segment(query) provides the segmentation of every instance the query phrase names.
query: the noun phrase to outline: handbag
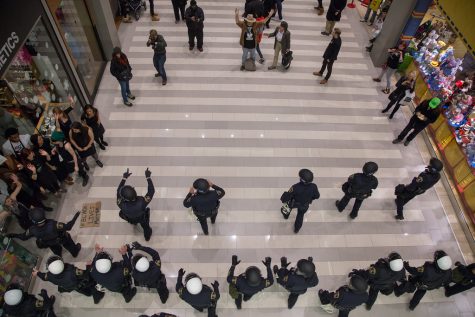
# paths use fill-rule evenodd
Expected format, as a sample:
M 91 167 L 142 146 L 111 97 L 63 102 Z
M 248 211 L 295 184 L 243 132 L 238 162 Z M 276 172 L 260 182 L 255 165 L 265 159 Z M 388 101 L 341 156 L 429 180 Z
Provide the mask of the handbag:
M 128 69 L 127 69 L 123 71 L 118 75 L 120 76 L 118 76 L 120 80 L 127 81 L 132 79 L 133 77 L 133 76 L 130 70 Z

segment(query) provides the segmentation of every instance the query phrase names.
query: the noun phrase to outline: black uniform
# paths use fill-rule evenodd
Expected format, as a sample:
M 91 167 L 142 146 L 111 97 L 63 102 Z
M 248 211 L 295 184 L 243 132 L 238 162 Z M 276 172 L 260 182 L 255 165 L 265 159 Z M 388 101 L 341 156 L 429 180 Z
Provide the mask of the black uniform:
M 182 282 L 183 277 L 182 275 L 178 275 L 176 287 L 176 290 L 180 298 L 197 310 L 203 312 L 206 308 L 208 311 L 208 317 L 217 317 L 216 313 L 217 303 L 220 297 L 219 289 L 217 284 L 213 284 L 213 289 L 207 285 L 203 285 L 203 287 L 200 293 L 195 295 L 190 294 Z
M 277 282 L 290 292 L 288 300 L 288 305 L 289 309 L 294 306 L 299 296 L 306 293 L 308 288 L 314 287 L 318 284 L 319 280 L 316 272 L 310 277 L 306 279 L 303 275 L 297 274 L 296 268 L 291 268 L 290 270 L 282 266 L 277 273 Z
M 44 294 L 42 289 L 42 294 L 43 300 L 36 299 L 36 296 L 23 292 L 23 297 L 20 303 L 16 305 L 12 306 L 5 303 L 3 305 L 3 314 L 9 317 L 54 317 L 56 316 L 53 310 L 54 298 L 48 298 L 45 291 Z
M 424 265 L 416 268 L 405 265 L 406 270 L 411 274 L 407 283 L 402 284 L 395 289 L 395 295 L 400 296 L 406 292 L 411 293 L 416 291 L 410 302 L 409 308 L 412 310 L 417 306 L 428 290 L 437 289 L 450 283 L 452 274 L 452 270 L 442 270 L 437 267 L 436 263 L 427 261 Z
M 418 105 L 415 109 L 415 113 L 411 118 L 409 122 L 399 135 L 398 134 L 397 140 L 400 141 L 404 140 L 409 131 L 413 130 L 407 137 L 406 142 L 409 142 L 414 139 L 417 135 L 419 133 L 426 127 L 430 124 L 436 121 L 440 113 L 439 109 L 435 108 L 436 109 L 430 109 L 429 104 L 430 100 L 425 100 Z M 426 117 L 425 121 L 420 120 L 416 115 L 417 111 Z
M 400 271 L 396 272 L 390 269 L 389 260 L 380 258 L 376 263 L 372 265 L 366 270 L 358 270 L 354 271 L 354 274 L 357 274 L 365 278 L 370 286 L 369 293 L 369 297 L 366 303 L 366 306 L 368 310 L 372 307 L 376 300 L 379 292 L 385 295 L 389 295 L 393 292 L 394 288 L 398 286 L 397 282 L 406 282 L 406 273 L 404 269 Z
M 304 215 L 307 211 L 310 205 L 315 199 L 319 199 L 320 195 L 317 185 L 313 183 L 305 183 L 301 181 L 298 183 L 293 185 L 288 191 L 283 193 L 281 197 L 281 201 L 288 204 L 290 208 L 297 208 L 298 212 L 294 226 L 295 234 L 301 229 L 303 223 Z M 289 215 L 283 217 L 286 219 L 288 219 Z
M 445 296 L 449 297 L 451 296 L 470 289 L 475 286 L 475 273 L 474 275 L 475 267 L 475 262 L 467 266 L 461 264 L 461 263 L 457 262 L 455 267 L 452 272 L 452 282 L 456 284 L 449 286 L 445 286 Z
M 195 44 L 194 40 L 196 36 L 197 42 L 197 48 L 202 50 L 203 44 L 203 29 L 204 27 L 203 22 L 205 18 L 203 10 L 198 6 L 194 8 L 190 6 L 186 9 L 185 14 L 186 23 L 188 30 L 189 44 L 189 48 L 192 49 Z M 193 22 L 192 17 L 196 18 Z
M 135 287 L 131 287 L 132 283 L 131 276 L 131 270 L 129 265 L 129 261 L 127 255 L 123 255 L 123 260 L 119 262 L 113 262 L 110 271 L 106 273 L 101 273 L 96 270 L 95 266 L 97 255 L 97 253 L 90 267 L 88 267 L 91 277 L 101 286 L 107 289 L 112 292 L 116 292 L 122 294 L 126 302 L 129 302 L 135 295 L 136 291 L 137 291 Z
M 185 19 L 185 7 L 187 3 L 187 0 L 171 0 L 173 7 L 174 12 L 175 20 L 177 23 L 180 19 L 180 15 L 183 22 Z
M 204 234 L 208 235 L 208 229 L 207 218 L 210 217 L 211 219 L 211 223 L 214 224 L 217 216 L 220 203 L 219 200 L 225 195 L 225 191 L 220 187 L 213 184 L 212 188 L 214 189 L 202 194 L 203 193 L 192 194 L 188 193 L 183 202 L 184 207 L 189 208 L 191 207 L 194 213 L 197 217 L 201 225 Z
M 147 177 L 148 188 L 147 193 L 144 197 L 142 196 L 137 197 L 135 201 L 128 201 L 122 198 L 121 194 L 121 190 L 127 180 L 123 178 L 120 183 L 117 190 L 117 204 L 120 209 L 119 216 L 131 224 L 135 225 L 140 224 L 144 230 L 144 235 L 146 240 L 148 241 L 152 233 L 152 230 L 150 226 L 150 208 L 147 207 L 151 201 L 155 193 L 155 189 L 152 181 L 150 177 Z
M 30 239 L 31 237 L 35 237 L 38 248 L 50 248 L 55 255 L 62 256 L 62 247 L 69 251 L 73 257 L 77 256 L 81 248 L 80 244 L 74 242 L 68 232 L 72 229 L 76 221 L 79 216 L 79 212 L 77 212 L 72 220 L 66 224 L 50 219 L 46 219 L 42 224 L 35 224 L 22 234 L 9 234 L 8 237 L 13 238 L 17 238 L 24 241 Z
M 396 198 L 395 200 L 397 208 L 397 216 L 403 218 L 403 206 L 416 196 L 422 194 L 427 190 L 434 186 L 440 179 L 441 177 L 439 172 L 432 172 L 425 170 L 424 172 L 420 173 L 418 177 L 413 178 L 412 182 L 408 185 L 404 185 L 400 184 L 395 189 Z
M 134 268 L 132 270 L 132 276 L 136 286 L 151 288 L 156 288 L 162 302 L 165 303 L 169 295 L 169 291 L 167 288 L 165 275 L 161 271 L 161 262 L 160 257 L 158 252 L 151 248 L 140 245 L 141 246 L 134 246 L 134 249 L 142 251 L 147 253 L 152 256 L 152 260 L 150 263 L 149 269 L 145 272 L 140 272 Z M 130 260 L 133 254 L 129 253 Z
M 321 291 L 318 293 L 320 300 L 322 304 L 330 304 L 340 311 L 338 317 L 345 317 L 349 316 L 350 311 L 354 309 L 368 300 L 368 294 L 366 291 L 362 292 L 355 292 L 345 285 L 341 287 L 335 292 Z
M 242 300 L 247 301 L 251 299 L 253 295 L 271 286 L 274 282 L 273 275 L 270 264 L 266 266 L 267 270 L 267 278 L 265 279 L 261 277 L 261 282 L 256 286 L 251 286 L 247 283 L 245 272 L 235 277 L 234 274 L 235 267 L 233 264 L 228 272 L 227 281 L 230 285 L 230 288 L 235 288 L 237 292 L 237 297 L 233 299 L 235 299 L 236 306 L 239 308 L 241 307 Z
M 80 269 L 71 264 L 65 263 L 63 272 L 59 274 L 53 274 L 50 272 L 44 273 L 38 271 L 37 275 L 41 280 L 50 282 L 53 284 L 58 286 L 59 293 L 76 291 L 86 296 L 93 296 L 94 302 L 97 304 L 104 295 L 104 293 L 100 292 L 96 289 L 96 282 L 93 280 L 88 271 Z
M 363 173 L 357 173 L 350 176 L 347 181 L 342 185 L 342 189 L 345 195 L 341 200 L 337 201 L 337 205 L 338 211 L 342 212 L 345 208 L 349 202 L 350 198 L 355 198 L 355 202 L 351 212 L 350 217 L 354 219 L 358 216 L 358 212 L 364 199 L 365 199 L 371 196 L 373 190 L 377 188 L 378 184 L 377 178 L 373 175 L 367 175 Z

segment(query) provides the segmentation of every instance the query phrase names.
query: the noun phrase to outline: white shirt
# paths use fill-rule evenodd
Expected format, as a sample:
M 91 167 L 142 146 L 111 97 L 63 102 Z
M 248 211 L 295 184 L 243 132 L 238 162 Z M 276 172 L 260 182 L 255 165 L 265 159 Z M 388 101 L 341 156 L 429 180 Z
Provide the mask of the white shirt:
M 282 41 L 282 39 L 284 32 L 279 32 L 281 31 L 277 32 L 276 37 L 277 41 L 280 42 Z
M 30 136 L 29 134 L 19 135 L 20 141 L 21 142 L 12 142 L 8 140 L 3 144 L 2 149 L 4 155 L 11 155 L 15 156 L 15 152 L 19 152 L 24 148 L 30 149 L 31 145 L 30 140 Z

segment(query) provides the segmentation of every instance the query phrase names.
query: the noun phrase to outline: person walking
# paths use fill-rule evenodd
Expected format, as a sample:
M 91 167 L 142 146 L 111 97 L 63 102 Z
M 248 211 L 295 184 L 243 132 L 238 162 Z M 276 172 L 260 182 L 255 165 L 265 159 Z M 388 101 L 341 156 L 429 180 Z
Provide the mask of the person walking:
M 283 21 L 282 10 L 282 4 L 283 0 L 274 0 L 274 4 L 278 14 L 279 20 L 279 21 Z
M 288 23 L 283 20 L 273 33 L 268 34 L 268 38 L 275 37 L 274 46 L 274 53 L 273 64 L 267 68 L 268 70 L 272 70 L 276 69 L 280 53 L 282 52 L 282 55 L 285 55 L 290 49 L 291 34 L 288 30 Z
M 373 24 L 372 29 L 370 36 L 369 43 L 365 48 L 367 52 L 371 52 L 374 44 L 382 29 L 387 13 L 386 11 L 383 11 L 376 20 Z
M 403 209 L 404 205 L 406 204 L 415 197 L 422 194 L 435 185 L 441 178 L 440 173 L 443 168 L 443 163 L 436 158 L 431 158 L 429 164 L 423 172 L 416 177 L 414 177 L 411 183 L 407 185 L 400 184 L 396 186 L 395 191 L 396 198 L 395 200 L 397 208 L 397 215 L 394 217 L 398 220 L 404 220 Z
M 180 20 L 180 16 L 181 18 L 181 20 L 185 21 L 185 9 L 187 2 L 187 0 L 171 0 L 173 8 L 175 19 L 175 24 L 178 24 Z
M 196 36 L 198 50 L 201 52 L 203 51 L 203 29 L 204 27 L 203 22 L 205 18 L 202 8 L 198 7 L 196 0 L 190 0 L 190 7 L 186 8 L 185 14 L 186 24 L 188 29 L 189 45 L 189 51 L 193 50 L 195 43 L 195 38 Z
M 341 31 L 339 28 L 335 28 L 332 33 L 332 39 L 326 49 L 323 55 L 323 63 L 321 69 L 318 71 L 313 72 L 313 75 L 318 76 L 322 76 L 327 68 L 327 75 L 320 82 L 320 84 L 326 84 L 328 81 L 332 73 L 332 69 L 334 61 L 336 60 L 340 50 L 341 46 Z
M 166 60 L 166 50 L 167 44 L 163 36 L 159 34 L 155 29 L 151 29 L 149 33 L 149 38 L 146 44 L 148 48 L 151 46 L 154 51 L 153 60 L 153 64 L 157 72 L 154 77 L 162 77 L 162 85 L 167 85 L 167 77 L 166 72 L 164 67 Z
M 291 186 L 289 190 L 283 193 L 281 197 L 281 202 L 285 204 L 281 210 L 285 219 L 288 219 L 293 208 L 297 208 L 298 211 L 294 226 L 294 232 L 298 233 L 302 226 L 305 213 L 308 211 L 309 206 L 314 200 L 319 199 L 320 195 L 317 185 L 313 183 L 314 175 L 309 169 L 300 169 L 299 174 L 300 182 Z
M 386 62 L 383 66 L 380 74 L 377 78 L 373 78 L 373 81 L 377 82 L 381 82 L 383 75 L 386 74 L 386 87 L 381 91 L 386 94 L 390 94 L 391 78 L 394 75 L 403 59 L 404 53 L 406 46 L 405 42 L 402 42 L 396 47 L 388 49 L 389 54 Z
M 347 0 L 331 0 L 327 11 L 326 18 L 326 23 L 325 30 L 320 33 L 323 35 L 329 36 L 332 32 L 336 22 L 340 21 L 342 12 L 345 8 L 347 4 Z
M 70 141 L 76 150 L 83 163 L 86 170 L 89 170 L 89 167 L 87 163 L 87 159 L 90 155 L 94 158 L 97 165 L 102 168 L 104 164 L 99 160 L 94 143 L 94 135 L 92 130 L 90 127 L 82 125 L 81 123 L 76 121 L 72 124 L 70 132 Z
M 430 124 L 436 121 L 440 114 L 438 107 L 442 101 L 437 97 L 423 101 L 415 108 L 415 112 L 406 126 L 401 132 L 396 139 L 391 142 L 395 144 L 402 142 L 408 133 L 412 130 L 412 132 L 408 135 L 404 144 L 406 146 L 423 130 Z
M 319 16 L 324 14 L 324 8 L 322 2 L 322 0 L 317 0 L 316 4 L 314 5 L 314 9 L 316 9 Z
M 119 47 L 115 47 L 113 50 L 110 68 L 111 73 L 119 82 L 124 105 L 129 106 L 129 107 L 133 105 L 128 99 L 134 100 L 135 96 L 130 92 L 129 82 L 132 78 L 132 69 L 126 56 Z
M 415 71 L 414 71 L 405 76 L 401 77 L 396 84 L 396 89 L 387 97 L 390 101 L 386 108 L 381 111 L 381 113 L 386 113 L 394 106 L 393 110 L 389 116 L 389 120 L 393 118 L 395 113 L 399 110 L 402 101 L 406 98 L 411 98 L 412 93 L 414 92 L 416 77 L 417 75 Z
M 264 25 L 262 25 L 258 28 L 257 33 L 258 31 L 257 36 L 256 53 L 257 52 L 259 56 L 259 62 L 260 64 L 264 64 L 265 60 L 260 48 L 260 44 L 262 40 L 263 34 L 265 28 Z M 255 21 L 260 22 L 265 20 L 265 16 L 261 16 L 255 19 L 257 20 Z
M 274 12 L 273 8 L 264 20 L 257 22 L 255 18 L 250 14 L 243 19 L 245 20 L 240 20 L 239 14 L 239 10 L 237 7 L 235 10 L 235 22 L 237 26 L 241 29 L 240 42 L 243 51 L 242 58 L 242 63 L 240 68 L 241 72 L 245 70 L 245 63 L 248 57 L 255 63 L 255 55 L 256 51 L 258 30 L 262 25 L 266 24 Z
M 92 129 L 94 136 L 95 141 L 102 150 L 105 150 L 108 143 L 104 139 L 105 128 L 103 126 L 100 118 L 98 109 L 93 106 L 89 104 L 86 104 L 83 109 L 84 109 L 84 113 L 82 114 L 81 119 L 82 123 L 88 126 Z
M 378 180 L 373 174 L 377 172 L 379 166 L 374 162 L 366 162 L 363 167 L 362 172 L 364 173 L 356 173 L 351 175 L 346 182 L 342 185 L 342 189 L 344 193 L 344 197 L 340 200 L 336 200 L 335 204 L 339 212 L 343 211 L 349 202 L 350 199 L 355 198 L 355 202 L 353 206 L 352 210 L 349 216 L 351 219 L 355 219 L 358 215 L 359 208 L 361 207 L 363 200 L 371 196 L 373 190 L 377 188 L 378 184 Z
M 149 0 L 150 13 L 151 21 L 160 21 L 160 18 L 158 12 L 155 12 L 154 7 L 154 0 Z
M 369 18 L 369 22 L 368 25 L 372 25 L 376 19 L 378 10 L 382 2 L 382 0 L 371 0 L 369 4 L 367 5 L 367 9 L 365 14 L 363 18 L 359 21 L 367 23 Z M 371 19 L 370 17 L 371 14 Z

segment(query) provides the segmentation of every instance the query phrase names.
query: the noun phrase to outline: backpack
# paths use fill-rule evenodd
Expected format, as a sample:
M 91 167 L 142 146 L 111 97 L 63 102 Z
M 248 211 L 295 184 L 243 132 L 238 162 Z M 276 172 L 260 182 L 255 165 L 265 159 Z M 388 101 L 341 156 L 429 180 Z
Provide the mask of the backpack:
M 256 71 L 256 66 L 255 61 L 251 58 L 250 58 L 246 60 L 244 65 L 247 72 L 248 71 Z

